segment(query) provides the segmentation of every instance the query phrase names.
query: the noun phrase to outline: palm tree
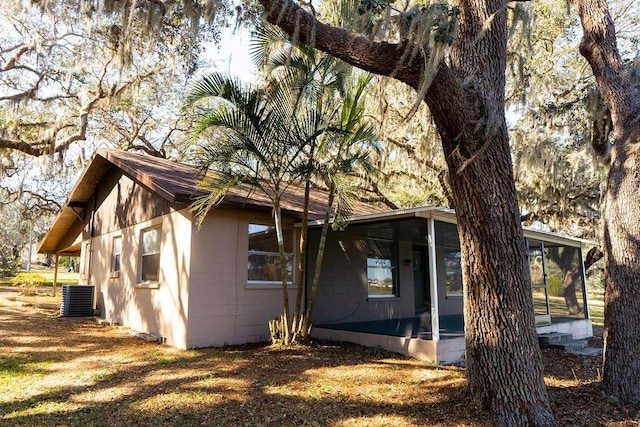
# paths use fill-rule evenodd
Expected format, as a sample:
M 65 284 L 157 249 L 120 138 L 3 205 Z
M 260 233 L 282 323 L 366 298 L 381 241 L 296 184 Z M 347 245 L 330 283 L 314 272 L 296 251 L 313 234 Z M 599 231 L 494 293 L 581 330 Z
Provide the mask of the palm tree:
M 315 121 L 315 110 L 308 107 L 302 115 L 293 92 L 273 81 L 266 90 L 243 87 L 240 82 L 215 72 L 198 80 L 188 94 L 187 102 L 191 105 L 206 99 L 218 100 L 213 109 L 205 113 L 193 136 L 200 138 L 210 131 L 215 132 L 215 138 L 204 139 L 197 147 L 197 160 L 203 173 L 212 172 L 214 178 L 204 179 L 212 191 L 195 202 L 194 208 L 200 220 L 219 202 L 229 188 L 241 182 L 261 190 L 271 199 L 278 246 L 282 282 L 283 314 L 279 325 L 284 345 L 292 342 L 285 252 L 280 201 L 282 196 L 296 179 L 295 172 L 300 169 L 299 159 L 306 142 L 316 136 L 303 133 L 309 128 L 307 123 Z
M 299 338 L 307 339 L 310 331 L 311 318 L 329 223 L 337 224 L 349 214 L 349 192 L 345 183 L 353 180 L 356 170 L 364 170 L 369 177 L 372 172 L 367 160 L 370 147 L 375 145 L 375 134 L 372 127 L 362 124 L 364 113 L 363 99 L 366 86 L 372 79 L 371 75 L 361 75 L 352 93 L 348 89 L 351 68 L 334 58 L 305 47 L 299 49 L 284 38 L 282 34 L 270 27 L 259 29 L 253 52 L 266 65 L 270 79 L 262 89 L 243 88 L 238 81 L 216 74 L 207 76 L 195 83 L 188 97 L 188 103 L 192 105 L 210 97 L 221 101 L 204 116 L 196 130 L 197 138 L 213 130 L 217 137 L 199 145 L 199 162 L 203 171 L 215 171 L 217 178 L 208 180 L 212 191 L 193 205 L 200 219 L 221 199 L 229 188 L 240 182 L 248 183 L 265 192 L 271 199 L 279 247 L 284 309 L 279 328 L 282 332 L 282 340 L 286 345 Z M 296 282 L 297 288 L 293 317 L 290 318 L 280 200 L 288 186 L 302 182 L 305 187 L 303 213 Z M 317 255 L 311 296 L 306 313 L 301 310 L 304 283 L 310 189 L 314 180 L 328 189 L 328 201 L 320 247 Z M 273 46 L 280 46 L 274 53 Z
M 349 207 L 351 195 L 348 183 L 350 177 L 359 171 L 361 176 L 372 176 L 374 172 L 370 159 L 370 151 L 379 149 L 376 132 L 372 126 L 364 122 L 364 96 L 366 87 L 371 82 L 373 75 L 366 73 L 361 73 L 351 94 L 347 92 L 340 113 L 340 132 L 324 135 L 323 141 L 318 148 L 319 160 L 316 165 L 315 171 L 326 185 L 329 190 L 328 202 L 315 260 L 314 272 L 307 306 L 303 318 L 303 322 L 300 332 L 301 339 L 307 339 L 310 333 L 312 316 L 320 275 L 329 225 L 336 227 L 342 226 L 342 216 L 350 211 Z M 337 196 L 338 200 L 333 221 L 331 219 L 334 202 Z
M 316 123 L 307 123 L 314 128 L 307 129 L 307 134 L 313 134 L 315 129 L 330 128 L 333 132 L 315 133 L 317 137 L 309 140 L 304 149 L 306 162 L 301 164 L 300 177 L 305 186 L 305 193 L 301 229 L 296 283 L 298 284 L 294 308 L 293 327 L 294 338 L 306 339 L 310 332 L 310 324 L 324 251 L 324 244 L 330 221 L 335 225 L 347 219 L 349 207 L 348 187 L 346 183 L 354 180 L 346 178 L 359 168 L 367 171 L 368 176 L 372 176 L 367 147 L 376 147 L 375 134 L 372 127 L 361 124 L 364 118 L 364 108 L 363 101 L 366 87 L 374 77 L 364 73 L 353 86 L 353 67 L 332 56 L 296 42 L 279 28 L 267 24 L 257 28 L 252 41 L 251 52 L 255 63 L 262 66 L 270 78 L 275 79 L 296 92 L 298 102 L 316 106 Z M 312 288 L 306 311 L 302 310 L 303 285 L 306 274 L 306 265 L 309 194 L 313 182 L 328 189 L 328 200 L 320 246 L 317 253 Z
M 275 79 L 297 93 L 298 102 L 315 105 L 316 115 L 316 123 L 308 123 L 312 128 L 319 129 L 331 122 L 337 122 L 339 118 L 340 104 L 345 94 L 347 84 L 352 71 L 352 67 L 332 56 L 324 54 L 303 44 L 297 43 L 279 28 L 266 24 L 258 27 L 253 35 L 250 49 L 254 62 L 264 69 L 269 78 Z M 306 268 L 307 233 L 308 229 L 308 207 L 313 174 L 318 167 L 317 150 L 320 142 L 317 138 L 310 141 L 305 150 L 306 163 L 301 164 L 300 175 L 305 187 L 302 222 L 299 244 L 299 253 L 296 280 L 297 290 L 294 308 L 293 325 L 294 335 L 299 335 L 302 325 L 303 317 L 302 306 L 303 286 Z M 331 202 L 327 208 L 331 209 Z

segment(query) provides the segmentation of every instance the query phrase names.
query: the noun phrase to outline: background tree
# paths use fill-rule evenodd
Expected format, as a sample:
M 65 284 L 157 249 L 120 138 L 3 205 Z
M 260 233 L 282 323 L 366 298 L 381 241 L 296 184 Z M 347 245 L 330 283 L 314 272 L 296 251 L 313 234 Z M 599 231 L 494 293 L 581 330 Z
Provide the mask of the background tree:
M 586 238 L 599 238 L 600 208 L 606 197 L 604 250 L 608 253 L 606 263 L 607 291 L 605 301 L 605 387 L 608 393 L 626 403 L 637 404 L 638 360 L 638 341 L 634 338 L 638 330 L 637 305 L 638 271 L 632 267 L 638 258 L 633 231 L 637 226 L 632 213 L 636 211 L 633 201 L 639 200 L 632 192 L 618 192 L 617 188 L 634 189 L 633 175 L 637 175 L 637 165 L 625 154 L 637 136 L 637 106 L 639 74 L 637 69 L 639 13 L 631 1 L 610 1 L 616 22 L 616 31 L 605 2 L 574 2 L 579 15 L 564 14 L 561 6 L 551 2 L 536 2 L 529 17 L 537 17 L 538 21 L 528 38 L 533 56 L 524 61 L 521 57 L 514 68 L 523 77 L 526 84 L 512 87 L 514 98 L 521 98 L 524 107 L 514 140 L 516 172 L 527 220 L 542 220 L 553 228 Z M 589 63 L 579 57 L 572 40 L 582 24 L 585 36 L 579 48 Z M 585 265 L 591 265 L 593 258 L 590 250 Z M 565 275 L 565 284 L 571 285 L 571 276 Z M 604 96 L 599 96 L 595 80 Z
M 131 37 L 125 42 L 120 39 L 121 25 L 115 18 L 98 20 L 90 19 L 86 12 L 69 8 L 63 3 L 48 4 L 48 13 L 40 13 L 36 8 L 22 9 L 21 2 L 9 2 L 2 7 L 0 18 L 3 29 L 0 41 L 0 81 L 3 116 L 0 122 L 0 147 L 35 156 L 63 152 L 76 142 L 85 141 L 93 130 L 91 118 L 95 112 L 114 113 L 112 124 L 122 118 L 120 113 L 133 106 L 143 97 L 153 95 L 146 105 L 157 104 L 164 91 L 157 90 L 169 81 L 185 83 L 185 75 L 193 69 L 198 50 L 193 34 L 181 27 L 181 18 L 179 12 L 164 17 L 156 37 Z M 143 24 L 134 18 L 131 25 L 140 30 Z M 149 117 L 139 117 L 144 121 Z
M 27 159 L 19 157 L 14 157 L 12 163 L 3 162 L 3 185 L 0 189 L 0 238 L 4 259 L 23 257 L 24 265 L 28 267 L 35 246 L 46 230 L 50 220 L 57 212 L 72 186 L 69 182 L 56 176 L 53 169 L 47 165 L 48 161 L 35 164 Z
M 57 211 L 54 205 L 63 203 L 72 182 L 99 145 L 144 151 L 149 154 L 166 157 L 177 157 L 175 145 L 183 136 L 192 120 L 185 120 L 181 97 L 189 76 L 197 67 L 201 41 L 217 41 L 217 30 L 203 26 L 197 37 L 182 8 L 167 11 L 156 24 L 157 32 L 145 33 L 146 23 L 145 14 L 133 13 L 122 22 L 118 14 L 96 14 L 93 4 L 79 9 L 63 2 L 42 3 L 32 6 L 20 1 L 7 0 L 0 7 L 0 142 L 0 187 L 6 196 L 0 202 L 6 213 L 16 210 L 30 216 L 39 226 L 46 227 Z M 127 40 L 121 39 L 123 26 L 134 28 Z M 36 212 L 32 209 L 25 210 L 24 205 L 53 208 Z
M 605 341 L 604 384 L 606 392 L 626 404 L 640 406 L 640 390 L 637 386 L 640 380 L 640 270 L 640 216 L 638 209 L 640 193 L 640 96 L 629 69 L 623 62 L 618 50 L 615 29 L 605 0 L 590 1 L 574 0 L 584 31 L 579 52 L 587 59 L 597 81 L 600 94 L 607 108 L 606 114 L 610 120 L 613 137 L 610 144 L 609 171 L 604 216 L 604 230 L 603 243 L 606 279 L 605 298 Z M 594 136 L 596 142 L 608 141 L 608 129 L 596 126 Z
M 512 78 L 507 81 L 507 104 L 512 112 L 511 142 L 514 159 L 516 183 L 525 224 L 543 225 L 551 231 L 560 231 L 578 237 L 596 240 L 605 172 L 599 162 L 595 161 L 590 142 L 590 127 L 587 120 L 595 95 L 595 84 L 586 64 L 575 48 L 574 33 L 580 31 L 577 17 L 566 12 L 566 3 L 548 0 L 533 3 L 512 3 L 512 35 L 509 42 L 509 65 L 507 69 Z

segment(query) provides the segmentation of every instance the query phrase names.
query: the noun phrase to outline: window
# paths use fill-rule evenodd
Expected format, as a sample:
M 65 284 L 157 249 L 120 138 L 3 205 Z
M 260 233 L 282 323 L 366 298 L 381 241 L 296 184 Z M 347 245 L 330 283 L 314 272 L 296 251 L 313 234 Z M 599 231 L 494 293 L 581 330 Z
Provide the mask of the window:
M 446 297 L 461 297 L 463 293 L 462 269 L 461 264 L 461 251 L 456 251 L 446 252 L 443 257 L 444 258 L 445 274 L 445 279 Z
M 445 293 L 445 297 L 461 298 L 463 295 L 463 285 L 461 261 L 461 253 L 459 239 L 456 225 L 439 221 L 435 221 L 436 250 L 438 254 L 437 261 L 438 281 L 440 282 L 444 277 Z
M 112 255 L 112 267 L 111 269 L 112 273 L 119 273 L 121 268 L 121 263 L 122 241 L 122 236 L 117 236 L 113 238 Z
M 544 255 L 545 271 L 547 275 L 546 282 L 552 316 L 565 317 L 586 318 L 584 302 L 583 264 L 580 248 L 546 242 L 544 246 Z
M 88 278 L 90 270 L 91 246 L 90 242 L 85 242 L 82 249 L 81 254 L 81 277 Z
M 257 224 L 249 224 L 248 229 L 248 284 L 282 284 L 282 278 L 277 238 L 275 227 Z M 292 230 L 285 229 L 283 233 L 285 251 L 287 282 L 293 285 L 293 267 L 294 263 Z
M 142 283 L 151 283 L 159 281 L 160 252 L 161 238 L 162 235 L 160 227 L 144 230 L 142 231 L 142 251 L 141 258 L 140 281 Z
M 395 243 L 391 241 L 372 239 L 366 240 L 367 256 L 367 271 L 368 297 L 393 297 L 398 296 L 397 288 L 396 267 L 396 256 Z

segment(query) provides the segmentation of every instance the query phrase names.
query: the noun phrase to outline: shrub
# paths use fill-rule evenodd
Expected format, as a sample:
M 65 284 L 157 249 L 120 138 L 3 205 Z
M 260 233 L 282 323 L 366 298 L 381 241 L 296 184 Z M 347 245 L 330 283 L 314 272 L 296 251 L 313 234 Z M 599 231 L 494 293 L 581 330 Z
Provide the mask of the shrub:
M 4 258 L 0 258 L 0 278 L 12 277 L 16 275 L 20 269 L 21 265 L 21 258 L 16 258 L 12 260 L 9 260 L 3 257 Z
M 564 295 L 564 293 L 563 284 L 561 280 L 555 277 L 549 277 L 547 280 L 548 287 L 550 296 L 555 296 L 560 297 Z
M 37 294 L 37 288 L 45 283 L 46 279 L 42 276 L 36 273 L 26 272 L 22 272 L 13 279 L 13 283 L 21 288 L 21 293 L 26 296 L 32 296 Z

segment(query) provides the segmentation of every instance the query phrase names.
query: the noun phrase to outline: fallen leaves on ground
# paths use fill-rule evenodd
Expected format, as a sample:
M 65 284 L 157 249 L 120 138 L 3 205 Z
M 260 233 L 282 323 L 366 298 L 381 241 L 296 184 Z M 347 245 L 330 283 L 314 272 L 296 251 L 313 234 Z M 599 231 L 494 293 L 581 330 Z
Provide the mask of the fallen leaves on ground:
M 276 346 L 258 345 L 184 351 L 140 340 L 115 327 L 102 326 L 90 319 L 57 317 L 55 312 L 35 308 L 0 305 L 0 425 L 60 425 L 159 426 L 163 425 L 334 426 L 480 426 L 488 424 L 487 414 L 466 394 L 463 368 L 436 366 L 394 354 L 348 344 L 321 343 L 284 349 Z M 569 355 L 545 348 L 543 355 L 546 379 L 555 415 L 560 425 L 574 426 L 616 425 L 633 426 L 638 414 L 604 397 L 599 380 L 601 359 Z

